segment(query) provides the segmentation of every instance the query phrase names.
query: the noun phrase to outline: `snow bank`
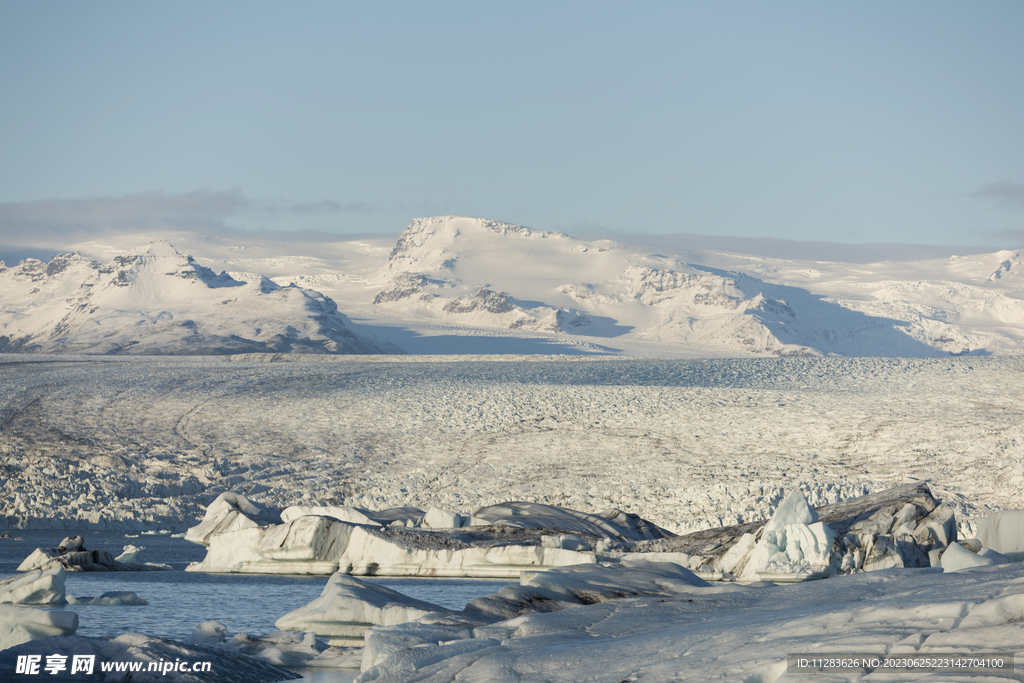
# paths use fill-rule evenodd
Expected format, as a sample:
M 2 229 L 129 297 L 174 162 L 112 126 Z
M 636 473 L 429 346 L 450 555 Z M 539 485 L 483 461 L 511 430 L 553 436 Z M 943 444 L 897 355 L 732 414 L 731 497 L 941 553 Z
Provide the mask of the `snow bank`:
M 0 603 L 52 605 L 61 605 L 66 603 L 65 583 L 66 575 L 64 568 L 56 565 L 45 570 L 36 569 L 12 576 L 0 579 Z
M 28 641 L 48 638 L 52 636 L 71 635 L 75 633 L 78 627 L 78 616 L 73 612 L 7 605 L 0 605 L 0 651 Z M 2 660 L 0 660 L 0 672 L 2 672 Z M 0 657 L 9 653 L 4 652 Z
M 280 512 L 258 503 L 253 502 L 239 494 L 231 492 L 223 492 L 208 507 L 202 522 L 197 526 L 189 528 L 184 539 L 207 546 L 213 534 L 241 529 L 282 523 Z

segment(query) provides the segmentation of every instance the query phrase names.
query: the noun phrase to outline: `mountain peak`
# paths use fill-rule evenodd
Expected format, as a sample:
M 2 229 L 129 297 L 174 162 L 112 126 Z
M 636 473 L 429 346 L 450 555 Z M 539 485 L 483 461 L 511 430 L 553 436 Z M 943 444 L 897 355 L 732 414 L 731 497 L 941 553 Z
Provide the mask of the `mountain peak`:
M 126 254 L 126 256 L 141 256 L 181 258 L 183 255 L 179 252 L 165 239 L 159 238 L 151 241 L 147 245 L 130 250 Z

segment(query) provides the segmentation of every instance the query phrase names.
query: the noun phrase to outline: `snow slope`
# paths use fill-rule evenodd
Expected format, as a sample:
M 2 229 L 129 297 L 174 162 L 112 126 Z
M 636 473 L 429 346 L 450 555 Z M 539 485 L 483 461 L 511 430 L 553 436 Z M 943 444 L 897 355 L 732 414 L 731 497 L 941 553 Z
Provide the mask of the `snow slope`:
M 216 354 L 261 351 L 320 353 L 379 353 L 398 350 L 389 345 L 356 334 L 332 300 L 318 292 L 293 286 L 282 287 L 259 275 L 236 280 L 226 273 L 216 275 L 191 257 L 180 254 L 167 241 L 160 240 L 118 256 L 104 266 L 76 252 L 58 255 L 48 263 L 28 259 L 15 268 L 0 268 L 0 352 L 33 352 L 110 354 Z

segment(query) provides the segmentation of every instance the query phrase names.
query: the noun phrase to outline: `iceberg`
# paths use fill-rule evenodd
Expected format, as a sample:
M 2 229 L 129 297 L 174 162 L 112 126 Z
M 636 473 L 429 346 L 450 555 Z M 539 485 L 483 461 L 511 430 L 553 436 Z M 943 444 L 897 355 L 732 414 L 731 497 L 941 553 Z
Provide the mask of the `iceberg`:
M 0 603 L 15 604 L 62 605 L 66 603 L 66 590 L 65 585 L 66 573 L 62 566 L 53 566 L 45 570 L 39 569 L 30 570 L 24 573 L 0 579 Z
M 145 548 L 144 546 L 135 546 L 130 544 L 124 546 L 121 554 L 114 558 L 116 562 L 132 564 L 139 563 L 140 561 L 141 555 Z
M 149 604 L 147 601 L 139 597 L 135 592 L 125 591 L 110 591 L 101 594 L 99 597 L 82 597 L 68 596 L 67 600 L 68 604 L 79 605 L 126 606 L 144 606 Z
M 800 491 L 791 492 L 769 520 L 706 530 L 666 539 L 635 542 L 624 548 L 630 558 L 649 553 L 676 553 L 687 558 L 686 566 L 701 569 L 701 576 L 720 578 L 762 579 L 776 581 L 790 581 L 898 567 L 929 567 L 932 563 L 930 553 L 957 541 L 956 520 L 951 509 L 933 498 L 926 483 L 922 482 L 897 487 L 813 509 Z
M 25 642 L 59 636 L 73 635 L 76 631 L 79 623 L 77 614 L 67 611 L 8 605 L 0 605 L 0 652 Z M 11 680 L 1 675 L 0 679 Z M 0 662 L 0 672 L 2 672 L 2 662 Z
M 59 567 L 71 572 L 120 571 L 159 571 L 173 569 L 168 564 L 127 562 L 114 558 L 109 552 L 102 550 L 88 551 L 84 545 L 84 539 L 80 536 L 66 538 L 55 548 L 36 548 L 19 566 L 17 571 L 46 570 Z M 143 549 L 132 546 L 125 546 L 132 548 L 139 552 Z M 126 551 L 120 557 L 134 554 Z
M 228 491 L 220 494 L 208 507 L 201 523 L 187 530 L 185 539 L 203 545 L 208 545 L 213 534 L 242 529 L 281 523 L 281 514 L 276 510 L 250 500 L 240 494 Z
M 520 571 L 594 563 L 600 553 L 628 541 L 672 538 L 670 533 L 637 516 L 611 509 L 596 515 L 540 504 L 513 502 L 483 508 L 469 516 L 434 507 L 425 512 L 412 506 L 372 512 L 363 508 L 294 506 L 283 511 L 280 524 L 260 524 L 239 512 L 248 509 L 245 497 L 234 493 L 220 505 L 211 505 L 212 519 L 222 521 L 208 526 L 205 518 L 192 537 L 205 539 L 209 549 L 203 561 L 189 566 L 187 571 L 332 575 L 336 570 L 358 576 L 433 576 L 491 578 L 517 578 Z
M 340 572 L 332 575 L 319 597 L 310 603 L 279 618 L 275 625 L 282 630 L 310 631 L 319 636 L 328 637 L 332 645 L 359 646 L 363 645 L 363 633 L 374 625 L 390 625 L 408 622 L 432 612 L 447 612 L 443 607 L 414 599 L 392 590 L 358 580 Z
M 432 530 L 406 527 L 395 524 L 385 527 L 354 525 L 320 516 L 304 516 L 282 525 L 247 529 L 217 534 L 211 538 L 208 552 L 203 561 L 189 565 L 187 571 L 227 573 L 330 574 L 338 571 L 358 576 L 431 576 L 497 578 L 516 578 L 522 570 L 594 562 L 597 557 L 593 551 L 570 550 L 543 544 L 541 530 L 488 527 Z

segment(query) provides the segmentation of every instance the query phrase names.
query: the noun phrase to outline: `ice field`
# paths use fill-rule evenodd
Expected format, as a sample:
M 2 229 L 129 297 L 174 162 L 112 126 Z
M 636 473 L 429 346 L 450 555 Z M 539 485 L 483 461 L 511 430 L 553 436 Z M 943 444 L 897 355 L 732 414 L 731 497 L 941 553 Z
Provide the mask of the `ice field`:
M 6 355 L 0 365 L 0 487 L 6 502 L 0 524 L 8 528 L 163 528 L 182 531 L 202 516 L 202 506 L 229 488 L 272 506 L 346 504 L 378 509 L 403 505 L 436 506 L 463 513 L 506 500 L 542 502 L 589 512 L 617 506 L 677 532 L 766 518 L 788 489 L 803 487 L 814 506 L 917 479 L 928 479 L 936 496 L 955 509 L 965 539 L 973 536 L 972 520 L 1002 508 L 1024 508 L 1021 360 L 1010 358 L 877 359 L 810 358 L 722 360 L 644 360 L 553 357 L 358 357 L 237 356 L 222 358 L 68 358 Z

